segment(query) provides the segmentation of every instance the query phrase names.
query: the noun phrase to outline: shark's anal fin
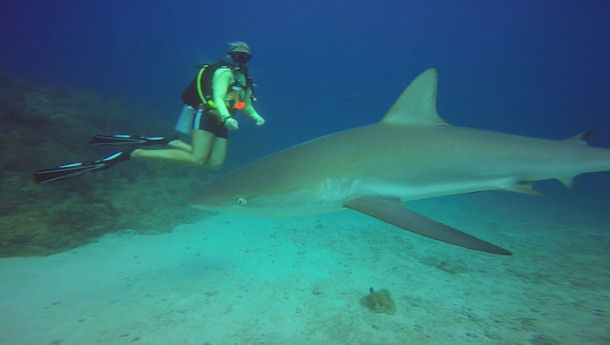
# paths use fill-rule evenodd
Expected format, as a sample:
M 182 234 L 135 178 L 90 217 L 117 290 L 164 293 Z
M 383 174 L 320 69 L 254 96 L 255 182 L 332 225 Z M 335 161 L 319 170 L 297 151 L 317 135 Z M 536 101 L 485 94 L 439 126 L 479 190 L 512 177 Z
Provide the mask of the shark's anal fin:
M 540 192 L 533 189 L 533 182 L 531 181 L 521 181 L 521 182 L 508 187 L 503 188 L 502 190 L 518 193 L 536 196 L 542 196 L 544 195 Z
M 597 132 L 594 130 L 588 130 L 587 132 L 581 133 L 577 135 L 564 140 L 565 142 L 582 145 L 587 145 L 587 140 L 591 138 Z M 575 176 L 562 176 L 557 178 L 563 185 L 570 189 L 577 189 L 577 185 L 574 180 Z
M 406 208 L 400 201 L 383 199 L 367 196 L 362 196 L 348 200 L 343 206 L 358 211 L 401 228 L 427 237 L 462 247 L 494 254 L 507 255 L 513 255 L 507 250 L 458 230 L 421 215 Z

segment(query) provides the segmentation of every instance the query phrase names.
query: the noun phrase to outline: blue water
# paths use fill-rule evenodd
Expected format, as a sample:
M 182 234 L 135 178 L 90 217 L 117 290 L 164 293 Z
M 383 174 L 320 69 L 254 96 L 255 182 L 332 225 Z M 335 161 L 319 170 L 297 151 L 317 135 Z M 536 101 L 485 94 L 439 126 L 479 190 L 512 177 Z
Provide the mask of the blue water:
M 266 1 L 164 2 L 90 3 L 66 0 L 56 3 L 26 0 L 6 5 L 0 16 L 2 43 L 0 72 L 37 81 L 95 91 L 123 99 L 144 109 L 159 109 L 168 117 L 168 131 L 180 108 L 180 94 L 196 70 L 194 64 L 218 60 L 223 57 L 229 41 L 244 40 L 251 45 L 254 55 L 249 65 L 258 85 L 259 111 L 269 121 L 262 130 L 254 130 L 248 126 L 235 135 L 228 162 L 250 160 L 261 155 L 319 135 L 372 122 L 379 119 L 412 78 L 428 67 L 436 67 L 440 73 L 438 107 L 440 113 L 449 123 L 550 138 L 564 138 L 592 128 L 600 131 L 593 144 L 610 146 L 609 120 L 610 98 L 610 42 L 607 17 L 610 7 L 607 1 L 570 2 L 566 1 L 361 1 L 310 1 L 302 2 Z M 241 145 L 255 141 L 256 149 L 244 155 L 236 153 L 245 149 Z
M 298 2 L 273 0 L 263 1 L 130 1 L 98 2 L 67 0 L 53 2 L 23 0 L 4 5 L 0 15 L 0 72 L 37 82 L 98 92 L 139 108 L 133 121 L 144 120 L 152 108 L 167 122 L 167 132 L 149 135 L 169 135 L 181 106 L 180 94 L 196 72 L 194 65 L 223 59 L 229 41 L 242 40 L 249 43 L 254 55 L 248 66 L 258 86 L 256 108 L 268 122 L 259 129 L 245 116 L 240 117 L 241 130 L 231 133 L 226 169 L 232 169 L 267 154 L 317 136 L 378 121 L 412 79 L 429 66 L 439 70 L 438 113 L 451 124 L 553 139 L 567 138 L 593 128 L 599 133 L 590 140 L 592 146 L 610 147 L 610 2 L 605 0 L 569 1 L 518 0 L 510 1 L 346 1 L 318 0 Z M 604 253 L 609 224 L 604 212 L 610 190 L 608 172 L 581 177 L 582 190 L 573 195 L 551 182 L 539 186 L 553 202 L 565 202 L 555 211 L 574 226 L 578 224 L 603 231 L 590 238 L 604 238 L 595 244 L 594 253 Z M 552 270 L 554 256 L 546 258 L 543 246 L 521 245 L 516 232 L 505 235 L 512 238 L 511 249 L 527 248 L 547 259 L 545 269 Z M 598 266 L 589 277 L 603 301 L 587 300 L 604 308 L 609 305 L 607 289 L 596 285 L 608 279 L 598 276 Z M 591 334 L 591 343 L 602 344 L 610 329 L 606 316 Z M 520 206 L 521 198 L 505 209 L 501 196 L 490 209 L 501 213 L 508 222 L 511 208 Z M 546 324 L 547 330 L 569 324 L 570 305 L 565 307 L 557 324 Z M 568 251 L 571 233 L 564 229 L 557 238 Z M 522 204 L 522 214 L 528 214 L 529 201 Z M 577 246 L 585 255 L 587 240 Z M 595 210 L 595 217 L 587 217 L 587 210 Z M 519 342 L 497 340 L 498 344 Z

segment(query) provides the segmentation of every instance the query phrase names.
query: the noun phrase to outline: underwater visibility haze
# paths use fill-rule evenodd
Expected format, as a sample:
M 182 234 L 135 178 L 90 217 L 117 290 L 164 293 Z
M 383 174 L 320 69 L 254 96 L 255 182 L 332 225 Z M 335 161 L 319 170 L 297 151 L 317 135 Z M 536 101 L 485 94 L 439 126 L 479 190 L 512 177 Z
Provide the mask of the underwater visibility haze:
M 609 2 L 605 1 L 349 1 L 182 1 L 92 3 L 70 0 L 55 3 L 26 0 L 5 5 L 0 17 L 0 125 L 1 199 L 0 206 L 0 344 L 538 344 L 610 344 L 610 76 Z M 183 105 L 180 95 L 199 70 L 196 65 L 225 59 L 229 42 L 246 41 L 253 52 L 247 68 L 254 79 L 257 101 L 253 104 L 266 121 L 261 127 L 238 110 L 239 130 L 230 132 L 226 162 L 220 171 L 156 161 L 127 161 L 115 167 L 47 184 L 35 184 L 32 172 L 62 163 L 92 161 L 117 152 L 117 147 L 88 146 L 91 136 L 109 134 L 190 139 L 172 130 Z

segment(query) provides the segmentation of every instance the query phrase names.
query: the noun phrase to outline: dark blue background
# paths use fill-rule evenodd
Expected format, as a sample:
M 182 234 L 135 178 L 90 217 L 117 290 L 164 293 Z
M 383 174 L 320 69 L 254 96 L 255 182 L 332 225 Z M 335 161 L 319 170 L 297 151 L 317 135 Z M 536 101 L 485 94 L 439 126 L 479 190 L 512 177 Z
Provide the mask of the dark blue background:
M 134 114 L 134 121 L 141 121 L 149 109 L 155 109 L 167 119 L 168 129 L 169 134 L 181 105 L 180 94 L 194 73 L 195 63 L 215 61 L 225 56 L 228 41 L 243 40 L 251 44 L 254 55 L 249 67 L 258 84 L 258 110 L 269 121 L 263 128 L 255 128 L 245 116 L 239 118 L 243 129 L 232 134 L 228 165 L 233 166 L 315 136 L 377 121 L 412 78 L 428 67 L 436 67 L 440 72 L 438 106 L 439 114 L 454 124 L 549 138 L 564 138 L 592 128 L 600 130 L 591 143 L 610 147 L 610 45 L 608 19 L 610 4 L 607 0 L 567 1 L 524 0 L 498 1 L 277 1 L 110 1 L 106 3 L 74 0 L 42 1 L 6 1 L 0 19 L 2 42 L 0 72 L 36 81 L 100 92 L 140 107 L 142 114 Z

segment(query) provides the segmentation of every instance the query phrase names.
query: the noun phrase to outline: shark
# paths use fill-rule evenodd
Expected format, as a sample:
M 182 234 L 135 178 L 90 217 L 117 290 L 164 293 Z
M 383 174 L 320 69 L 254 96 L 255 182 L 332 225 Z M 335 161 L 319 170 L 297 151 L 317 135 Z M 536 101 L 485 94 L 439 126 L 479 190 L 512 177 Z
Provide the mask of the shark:
M 274 217 L 287 217 L 325 213 L 348 209 L 360 212 L 408 231 L 457 246 L 493 254 L 512 255 L 508 250 L 409 209 L 405 204 L 412 200 L 486 191 L 503 191 L 539 195 L 532 185 L 535 181 L 557 179 L 570 188 L 574 185 L 574 177 L 582 173 L 610 171 L 610 149 L 590 146 L 585 143 L 592 131 L 586 132 L 564 140 L 550 140 L 451 125 L 438 115 L 436 106 L 438 79 L 438 72 L 430 67 L 411 82 L 379 122 L 319 137 L 264 157 L 218 178 L 194 193 L 189 201 L 193 207 L 211 211 Z

